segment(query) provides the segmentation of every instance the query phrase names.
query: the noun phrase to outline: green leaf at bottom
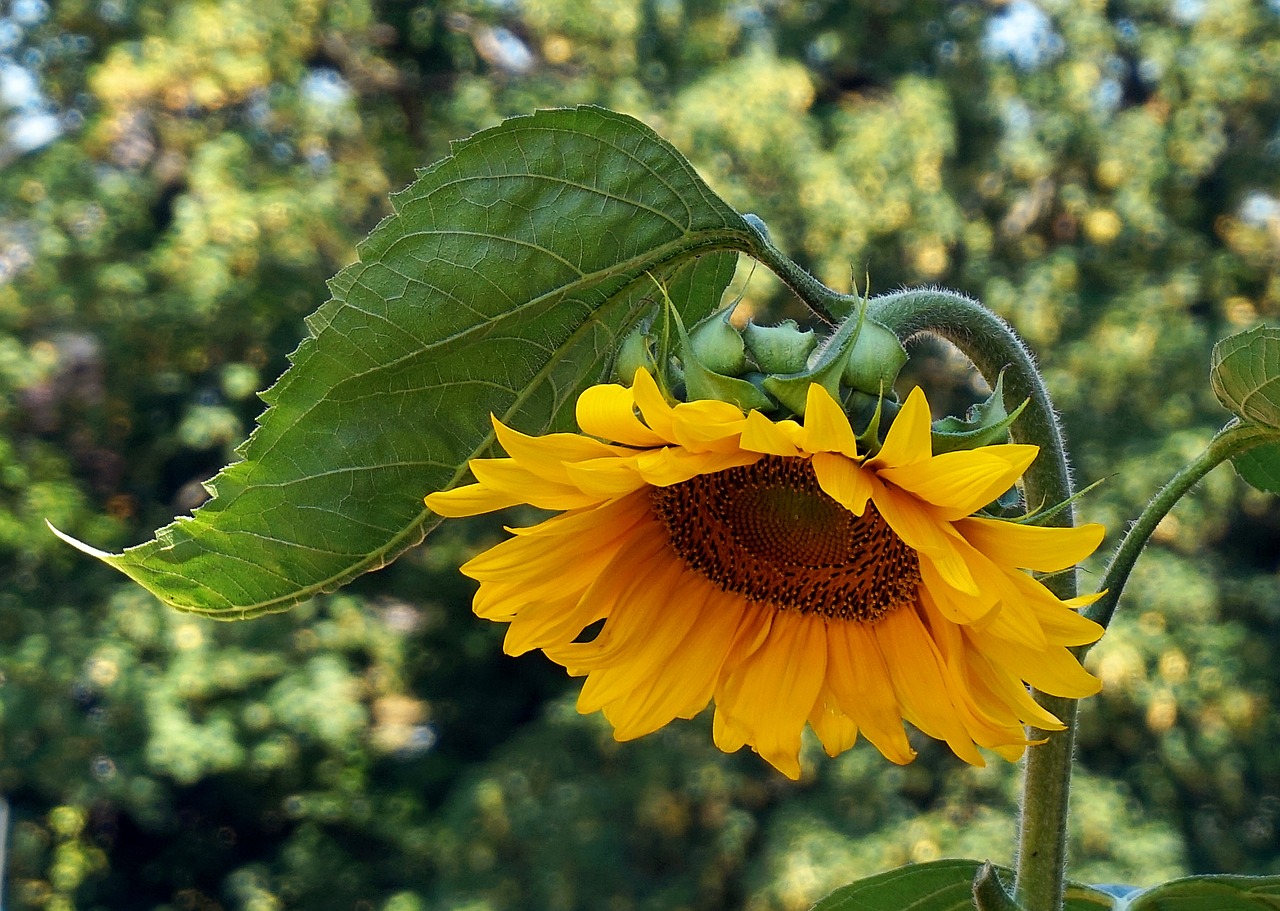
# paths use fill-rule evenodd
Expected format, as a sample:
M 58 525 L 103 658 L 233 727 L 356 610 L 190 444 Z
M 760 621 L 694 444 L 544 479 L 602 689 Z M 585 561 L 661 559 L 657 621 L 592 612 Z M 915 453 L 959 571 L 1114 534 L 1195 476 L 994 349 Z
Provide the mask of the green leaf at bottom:
M 1127 911 L 1277 911 L 1280 907 L 1280 877 L 1258 877 L 1223 875 L 1207 875 L 1179 879 L 1146 889 L 1133 898 Z
M 971 860 L 948 859 L 905 866 L 866 878 L 837 889 L 814 905 L 812 911 L 972 911 L 974 877 L 983 863 Z M 1105 893 L 1085 886 L 1072 884 L 1067 887 L 1064 911 L 1115 911 L 1115 900 Z M 1006 882 L 1013 882 L 1013 872 L 996 866 L 997 875 Z

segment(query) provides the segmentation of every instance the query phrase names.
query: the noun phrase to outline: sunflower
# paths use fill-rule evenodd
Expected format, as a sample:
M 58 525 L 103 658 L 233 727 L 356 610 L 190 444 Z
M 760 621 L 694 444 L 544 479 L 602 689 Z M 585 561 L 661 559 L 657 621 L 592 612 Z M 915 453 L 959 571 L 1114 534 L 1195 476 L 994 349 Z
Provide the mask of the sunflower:
M 477 616 L 509 624 L 503 649 L 514 656 L 537 648 L 585 682 L 577 702 L 580 713 L 603 711 L 619 741 L 639 737 L 715 703 L 714 740 L 727 753 L 748 745 L 792 780 L 799 777 L 801 736 L 807 722 L 831 757 L 852 747 L 860 732 L 891 761 L 905 764 L 915 756 L 902 722 L 946 743 L 963 761 L 982 766 L 981 746 L 1014 761 L 1028 744 L 1024 724 L 1055 731 L 1063 724 L 1030 697 L 1026 685 L 1070 699 L 1094 694 L 1100 686 L 1067 649 L 1097 640 L 1103 629 L 1074 611 L 1091 599 L 1060 600 L 1025 570 L 1060 572 L 1093 552 L 1103 537 L 1102 527 L 1045 528 L 974 515 L 1014 485 L 1037 455 L 1036 446 L 1007 444 L 932 455 L 930 409 L 921 389 L 913 389 L 874 456 L 859 453 L 850 420 L 822 385 L 810 385 L 803 421 L 777 420 L 712 399 L 669 405 L 650 374 L 640 370 L 632 386 L 596 385 L 580 395 L 575 413 L 582 432 L 529 437 L 494 420 L 498 440 L 510 457 L 470 462 L 477 483 L 425 497 L 428 506 L 443 517 L 471 516 L 522 503 L 558 513 L 469 560 L 461 571 L 480 582 L 473 606 Z

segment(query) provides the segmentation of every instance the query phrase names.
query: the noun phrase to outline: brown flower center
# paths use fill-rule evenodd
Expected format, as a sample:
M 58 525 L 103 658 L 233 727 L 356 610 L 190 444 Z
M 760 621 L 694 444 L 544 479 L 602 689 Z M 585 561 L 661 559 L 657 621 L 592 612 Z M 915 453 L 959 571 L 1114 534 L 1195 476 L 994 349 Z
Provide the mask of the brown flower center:
M 668 531 L 672 546 L 687 565 L 724 589 L 776 607 L 835 618 L 874 621 L 902 604 L 912 602 L 921 579 L 918 555 L 897 536 L 869 501 L 863 516 L 856 516 L 821 490 L 809 459 L 767 456 L 756 463 L 696 477 L 682 483 L 651 489 L 654 509 Z

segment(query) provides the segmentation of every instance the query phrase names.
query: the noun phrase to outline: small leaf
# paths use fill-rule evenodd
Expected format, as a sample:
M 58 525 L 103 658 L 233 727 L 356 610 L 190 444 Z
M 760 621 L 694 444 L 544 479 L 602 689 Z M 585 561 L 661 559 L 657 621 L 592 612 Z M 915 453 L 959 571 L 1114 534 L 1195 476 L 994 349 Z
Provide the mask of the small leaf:
M 1233 464 L 1240 477 L 1256 489 L 1273 494 L 1280 494 L 1280 443 L 1268 443 L 1256 447 L 1233 457 Z
M 815 904 L 812 911 L 972 911 L 974 904 L 973 888 L 975 878 L 983 864 L 972 860 L 948 859 L 906 866 L 869 877 L 839 888 Z M 1086 886 L 1071 884 L 1066 889 L 1064 911 L 1116 911 L 1114 899 L 1104 893 Z M 1005 882 L 1013 882 L 1013 873 L 1006 868 L 992 867 Z
M 1211 359 L 1211 385 L 1219 401 L 1229 410 L 1245 421 L 1280 429 L 1280 329 L 1263 326 L 1222 339 L 1214 347 Z
M 332 298 L 308 319 L 309 335 L 292 355 L 290 369 L 263 397 L 269 406 L 235 463 L 223 469 L 209 485 L 214 497 L 190 515 L 158 531 L 152 541 L 113 555 L 78 544 L 177 607 L 232 620 L 280 610 L 385 564 L 416 543 L 440 520 L 423 507 L 423 495 L 459 484 L 470 459 L 488 452 L 494 440 L 490 414 L 526 433 L 571 429 L 577 394 L 605 378 L 612 350 L 631 327 L 659 304 L 655 280 L 670 293 L 684 318 L 694 323 L 720 304 L 740 251 L 759 243 L 753 229 L 703 183 L 683 156 L 639 121 L 603 109 L 583 107 L 514 118 L 455 145 L 450 156 L 422 172 L 410 187 L 392 197 L 393 211 L 358 248 L 359 258 L 330 282 Z
M 1256 877 L 1225 875 L 1205 875 L 1174 880 L 1144 890 L 1132 899 L 1127 907 L 1128 911 L 1264 911 L 1280 909 L 1280 876 Z

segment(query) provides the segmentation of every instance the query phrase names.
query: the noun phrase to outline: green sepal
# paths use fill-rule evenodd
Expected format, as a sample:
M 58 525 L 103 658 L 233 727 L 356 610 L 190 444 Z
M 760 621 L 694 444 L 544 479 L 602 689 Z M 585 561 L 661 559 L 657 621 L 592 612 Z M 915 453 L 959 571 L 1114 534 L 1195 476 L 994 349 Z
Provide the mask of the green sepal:
M 900 340 L 894 332 L 870 319 L 866 318 L 847 357 L 842 378 L 844 384 L 852 389 L 875 395 L 892 388 L 902 367 L 907 361 L 908 355 Z
M 682 369 L 686 401 L 703 400 L 720 400 L 736 405 L 745 412 L 753 409 L 764 411 L 772 410 L 776 405 L 760 388 L 745 380 L 720 374 L 710 369 L 699 360 L 694 351 L 692 342 L 679 314 L 662 288 L 667 312 L 671 315 L 677 335 L 677 348 Z
M 657 367 L 651 346 L 648 325 L 641 324 L 626 336 L 616 352 L 614 360 L 614 374 L 616 379 L 625 385 L 629 385 L 633 380 L 637 370 L 644 369 L 652 375 L 657 375 Z
M 692 354 L 704 368 L 714 373 L 731 377 L 741 376 L 747 369 L 746 352 L 743 337 L 730 321 L 734 308 L 730 306 L 709 315 L 689 330 L 689 344 Z
M 865 455 L 873 455 L 878 452 L 881 445 L 880 425 L 882 420 L 892 421 L 900 409 L 900 405 L 893 399 L 886 396 L 872 395 L 854 390 L 847 394 L 844 401 L 844 408 L 854 430 L 859 452 Z
M 1000 516 L 1014 515 L 1022 505 L 1022 495 L 1016 484 L 998 496 L 995 501 L 983 510 L 988 513 Z
M 1011 520 L 1019 524 L 1038 525 L 1046 525 L 1052 519 L 1085 495 L 1089 493 L 1102 484 L 1105 479 L 1099 479 L 1071 495 L 1072 496 L 1058 503 L 1037 509 L 1020 516 L 1013 517 Z
M 744 221 L 766 241 L 770 241 L 770 232 L 765 222 L 758 216 L 753 213 L 743 213 L 742 217 Z
M 775 326 L 761 326 L 749 321 L 742 332 L 747 348 L 760 371 L 767 374 L 788 374 L 801 372 L 805 369 L 810 355 L 817 345 L 817 338 L 813 330 L 800 330 L 796 322 L 789 319 Z
M 820 346 L 813 364 L 804 370 L 789 374 L 768 376 L 762 383 L 766 391 L 794 414 L 802 418 L 806 405 L 809 386 L 816 383 L 824 387 L 834 400 L 840 401 L 840 386 L 848 355 L 852 349 L 865 323 L 865 306 L 856 313 L 843 321 L 835 333 Z
M 964 419 L 948 416 L 933 423 L 932 432 L 933 455 L 952 451 L 972 449 L 1007 441 L 1009 428 L 1026 407 L 1030 400 L 1025 400 L 1011 413 L 1005 409 L 1002 385 L 1003 373 L 997 379 L 995 387 L 986 400 L 971 407 Z

